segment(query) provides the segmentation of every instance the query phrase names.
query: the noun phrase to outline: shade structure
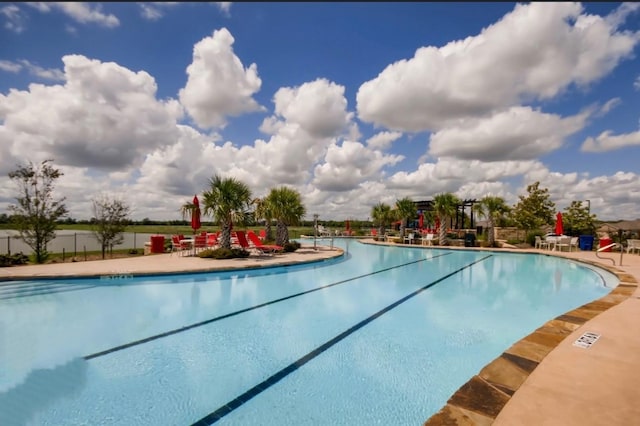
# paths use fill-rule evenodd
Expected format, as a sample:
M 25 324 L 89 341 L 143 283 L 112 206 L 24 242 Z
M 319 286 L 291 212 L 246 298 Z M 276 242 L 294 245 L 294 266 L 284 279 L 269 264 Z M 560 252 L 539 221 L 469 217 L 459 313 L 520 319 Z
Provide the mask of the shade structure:
M 563 228 L 562 213 L 560 212 L 558 212 L 556 216 L 555 234 L 558 235 L 563 235 Z
M 191 219 L 191 226 L 194 232 L 195 233 L 201 226 L 201 217 L 200 219 L 201 213 L 198 198 L 196 194 L 193 199 L 193 207 Z
M 424 215 L 421 213 L 419 216 L 419 220 L 418 225 L 419 229 L 423 229 L 424 225 Z

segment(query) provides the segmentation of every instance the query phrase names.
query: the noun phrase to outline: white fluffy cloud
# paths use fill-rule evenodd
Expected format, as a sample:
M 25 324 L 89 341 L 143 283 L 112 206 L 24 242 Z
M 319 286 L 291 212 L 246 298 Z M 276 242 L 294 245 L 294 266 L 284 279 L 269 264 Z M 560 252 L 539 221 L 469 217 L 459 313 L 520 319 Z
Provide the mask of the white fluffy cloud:
M 316 166 L 314 173 L 315 177 L 313 184 L 322 191 L 340 192 L 350 190 L 356 187 L 361 183 L 371 179 L 377 180 L 381 175 L 382 168 L 387 165 L 394 165 L 404 158 L 398 155 L 385 155 L 377 150 L 372 150 L 357 142 L 349 141 L 344 141 L 341 145 L 333 144 L 329 146 L 324 163 Z
M 429 152 L 432 156 L 439 157 L 448 156 L 463 159 L 477 159 L 485 161 L 510 160 L 528 160 L 537 158 L 559 148 L 566 137 L 582 129 L 587 117 L 586 113 L 566 118 L 551 114 L 546 114 L 528 107 L 515 107 L 497 113 L 486 119 L 469 119 L 461 120 L 457 125 L 445 128 L 431 135 Z
M 392 132 L 384 131 L 376 134 L 367 140 L 367 146 L 373 149 L 384 150 L 388 149 L 392 144 L 395 140 L 399 139 L 403 134 L 399 132 Z
M 170 100 L 163 102 L 156 100 L 156 83 L 150 75 L 143 71 L 135 73 L 114 63 L 105 63 L 78 55 L 63 56 L 65 84 L 50 86 L 31 84 L 28 91 L 13 90 L 6 96 L 0 94 L 0 119 L 4 123 L 0 126 L 6 134 L 10 135 L 9 150 L 15 155 L 27 153 L 35 162 L 52 156 L 57 164 L 84 167 L 88 166 L 106 169 L 119 169 L 140 164 L 149 151 L 172 142 L 176 133 L 175 124 L 182 112 L 176 101 Z
M 198 126 L 204 128 L 225 127 L 227 116 L 235 116 L 264 109 L 251 96 L 259 91 L 262 83 L 258 75 L 257 67 L 255 63 L 245 69 L 240 60 L 234 53 L 232 46 L 235 40 L 231 33 L 225 28 L 213 32 L 213 36 L 204 38 L 194 46 L 192 63 L 187 67 L 188 80 L 185 87 L 179 91 L 179 99 Z
M 440 48 L 430 46 L 418 49 L 413 58 L 392 63 L 374 79 L 363 84 L 357 93 L 357 108 L 360 119 L 393 129 L 415 132 L 430 129 L 439 129 L 459 118 L 484 116 L 494 110 L 514 105 L 528 99 L 551 99 L 572 85 L 586 86 L 607 74 L 624 58 L 629 56 L 640 39 L 639 33 L 616 31 L 616 26 L 622 18 L 608 21 L 600 16 L 583 14 L 580 3 L 521 3 L 499 21 L 483 30 L 479 35 L 450 43 Z M 631 12 L 619 11 L 622 17 Z
M 344 95 L 344 87 L 331 82 L 325 79 L 319 79 L 295 88 L 280 88 L 274 96 L 275 112 L 282 117 L 289 123 L 298 124 L 310 134 L 316 137 L 334 137 L 339 135 L 346 127 L 353 117 L 353 113 L 346 114 L 347 101 Z
M 586 152 L 603 152 L 610 151 L 627 147 L 636 146 L 640 145 L 640 131 L 617 135 L 612 135 L 613 131 L 608 130 L 603 132 L 595 138 L 591 137 L 587 138 L 583 143 L 581 147 L 581 151 Z

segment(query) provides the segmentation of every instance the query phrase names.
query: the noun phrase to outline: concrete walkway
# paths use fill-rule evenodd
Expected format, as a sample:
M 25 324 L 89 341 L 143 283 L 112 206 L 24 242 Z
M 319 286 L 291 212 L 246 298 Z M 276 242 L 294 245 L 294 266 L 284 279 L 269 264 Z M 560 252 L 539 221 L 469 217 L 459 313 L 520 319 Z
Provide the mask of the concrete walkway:
M 204 259 L 194 256 L 184 256 L 177 253 L 167 254 L 155 254 L 135 257 L 88 261 L 59 263 L 39 265 L 29 265 L 0 268 L 0 281 L 52 277 L 95 277 L 126 274 L 141 275 L 194 272 L 201 272 L 256 268 L 274 266 L 280 266 L 325 260 L 342 255 L 343 251 L 338 248 L 318 245 L 315 251 L 312 245 L 302 245 L 302 247 L 294 252 L 271 255 L 257 255 L 251 254 L 248 258 L 238 259 Z
M 440 411 L 426 421 L 424 425 L 501 425 L 626 426 L 640 422 L 640 291 L 636 285 L 640 280 L 640 255 L 624 254 L 620 265 L 620 253 L 600 253 L 601 257 L 615 260 L 599 259 L 594 252 L 555 252 L 538 250 L 496 249 L 502 251 L 528 252 L 569 258 L 600 266 L 616 274 L 621 279 L 621 285 L 607 296 L 550 321 L 535 332 L 519 341 L 460 388 Z M 342 249 L 319 246 L 315 251 L 312 246 L 304 245 L 297 252 L 272 256 L 252 256 L 246 259 L 218 260 L 163 254 L 99 261 L 0 268 L 0 281 L 47 277 L 95 276 L 125 274 L 152 274 L 239 269 L 292 264 L 329 259 L 343 254 Z M 588 350 L 574 346 L 573 342 L 586 332 L 598 333 L 600 337 Z M 446 247 L 453 250 L 469 248 Z M 373 244 L 388 244 L 367 240 Z

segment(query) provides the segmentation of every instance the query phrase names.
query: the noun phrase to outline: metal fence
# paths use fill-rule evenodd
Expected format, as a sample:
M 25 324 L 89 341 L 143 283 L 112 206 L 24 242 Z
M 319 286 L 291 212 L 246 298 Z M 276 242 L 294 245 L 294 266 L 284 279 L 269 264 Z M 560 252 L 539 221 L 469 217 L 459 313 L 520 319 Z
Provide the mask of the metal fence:
M 101 247 L 93 233 L 89 231 L 57 231 L 55 239 L 49 242 L 47 246 L 47 251 L 51 253 L 62 253 L 64 252 L 70 256 L 78 256 L 85 252 L 96 251 L 101 250 Z M 0 231 L 0 254 L 11 254 L 21 252 L 28 255 L 32 253 L 33 250 L 19 238 L 18 233 L 14 231 Z M 144 249 L 145 243 L 149 242 L 151 236 L 158 234 L 135 233 L 123 233 L 123 243 L 112 246 L 114 249 Z M 165 234 L 166 239 L 171 237 Z

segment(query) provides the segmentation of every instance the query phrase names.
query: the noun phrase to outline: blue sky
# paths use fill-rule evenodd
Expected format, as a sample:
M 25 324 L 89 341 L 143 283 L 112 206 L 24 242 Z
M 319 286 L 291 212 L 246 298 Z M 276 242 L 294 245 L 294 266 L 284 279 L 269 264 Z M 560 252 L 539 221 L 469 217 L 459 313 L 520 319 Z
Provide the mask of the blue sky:
M 590 200 L 592 211 L 602 219 L 640 218 L 640 186 L 638 178 L 640 151 L 640 69 L 637 58 L 640 39 L 640 4 L 622 3 L 255 3 L 48 3 L 2 3 L 0 12 L 0 212 L 15 201 L 15 188 L 6 176 L 18 164 L 50 158 L 65 173 L 56 186 L 75 218 L 90 218 L 92 197 L 100 192 L 124 199 L 132 206 L 134 219 L 179 219 L 179 206 L 204 190 L 214 173 L 238 178 L 248 184 L 256 197 L 265 196 L 271 188 L 285 184 L 300 191 L 309 213 L 325 219 L 367 219 L 373 205 L 380 201 L 390 204 L 405 196 L 422 201 L 447 190 L 467 199 L 499 194 L 513 205 L 529 183 L 540 181 L 561 211 L 574 200 Z

